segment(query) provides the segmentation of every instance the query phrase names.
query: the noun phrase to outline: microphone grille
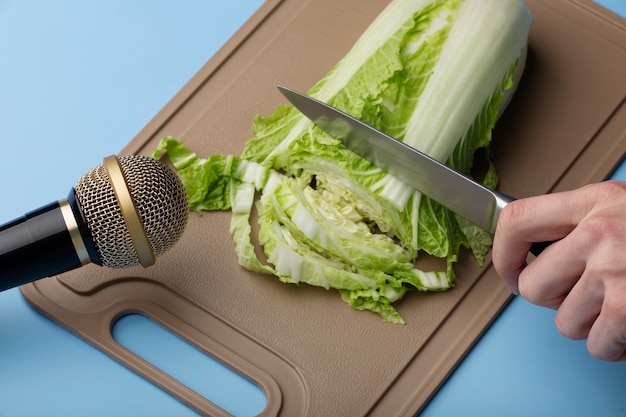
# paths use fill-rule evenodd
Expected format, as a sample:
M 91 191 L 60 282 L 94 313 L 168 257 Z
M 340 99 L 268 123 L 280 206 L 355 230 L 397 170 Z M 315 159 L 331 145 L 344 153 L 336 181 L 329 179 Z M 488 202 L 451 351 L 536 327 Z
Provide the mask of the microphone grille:
M 118 161 L 132 199 L 136 208 L 154 256 L 158 256 L 173 246 L 183 233 L 188 217 L 188 206 L 185 190 L 178 176 L 162 162 L 150 157 L 138 155 L 121 156 Z M 138 265 L 140 262 L 119 204 L 107 170 L 103 164 L 82 175 L 75 186 L 75 192 L 103 265 L 114 268 L 123 268 Z

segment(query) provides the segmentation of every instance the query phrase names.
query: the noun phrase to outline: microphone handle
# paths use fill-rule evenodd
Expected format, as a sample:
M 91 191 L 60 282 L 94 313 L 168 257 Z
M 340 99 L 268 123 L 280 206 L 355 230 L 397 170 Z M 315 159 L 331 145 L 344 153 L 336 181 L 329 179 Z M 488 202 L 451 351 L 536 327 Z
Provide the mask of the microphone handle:
M 73 188 L 66 199 L 51 203 L 28 213 L 10 222 L 0 226 L 0 291 L 25 284 L 43 278 L 59 274 L 74 269 L 91 262 L 101 264 L 99 256 L 92 239 Z

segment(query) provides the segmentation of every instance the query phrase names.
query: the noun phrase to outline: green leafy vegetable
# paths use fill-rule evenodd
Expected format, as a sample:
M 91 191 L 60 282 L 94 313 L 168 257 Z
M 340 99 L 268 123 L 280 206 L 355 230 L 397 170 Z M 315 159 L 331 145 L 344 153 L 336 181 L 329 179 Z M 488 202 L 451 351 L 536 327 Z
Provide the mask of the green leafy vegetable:
M 172 137 L 164 138 L 154 153 L 155 158 L 167 154 L 183 179 L 192 210 L 232 210 L 231 230 L 240 264 L 251 270 L 272 274 L 285 283 L 305 283 L 339 291 L 343 299 L 355 308 L 374 311 L 390 322 L 405 322 L 392 305 L 409 290 L 444 291 L 454 284 L 453 266 L 462 247 L 471 249 L 480 264 L 491 245 L 491 236 L 344 148 L 340 141 L 329 137 L 291 106 L 280 105 L 270 117 L 257 116 L 253 122 L 253 134 L 240 157 L 215 155 L 203 160 Z M 393 0 L 334 69 L 309 90 L 310 95 L 343 110 L 469 175 L 476 151 L 488 147 L 492 130 L 501 109 L 504 94 L 513 87 L 513 79 L 533 19 L 521 0 Z M 421 271 L 415 267 L 415 259 L 421 251 L 447 260 L 445 271 Z M 250 216 L 255 204 L 259 215 L 259 240 L 267 259 L 258 259 L 252 242 Z M 488 186 L 496 186 L 497 177 L 492 164 L 486 177 Z

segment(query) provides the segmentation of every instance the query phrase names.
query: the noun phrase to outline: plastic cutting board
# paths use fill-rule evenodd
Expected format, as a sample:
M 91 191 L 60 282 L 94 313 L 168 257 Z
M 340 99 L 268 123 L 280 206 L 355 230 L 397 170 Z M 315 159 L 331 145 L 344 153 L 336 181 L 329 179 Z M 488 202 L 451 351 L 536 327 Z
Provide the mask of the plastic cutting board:
M 383 322 L 375 313 L 353 311 L 335 292 L 308 286 L 285 285 L 272 277 L 247 272 L 238 265 L 228 229 L 230 213 L 193 214 L 182 240 L 152 267 L 114 270 L 92 265 L 22 287 L 23 294 L 35 308 L 205 415 L 226 416 L 226 412 L 116 343 L 110 334 L 113 323 L 121 316 L 135 312 L 147 316 L 258 384 L 268 396 L 263 416 L 412 416 L 418 413 L 509 300 L 510 294 L 489 264 L 480 269 L 469 254 L 464 254 L 457 266 L 456 288 L 444 293 L 409 293 L 397 307 L 408 324 L 396 325 Z M 495 128 L 493 150 L 503 192 L 520 197 L 568 189 L 604 179 L 621 160 L 626 150 L 626 21 L 588 0 L 527 0 L 535 20 L 530 36 L 527 69 L 514 99 Z M 274 86 L 280 83 L 305 92 L 337 63 L 386 4 L 384 0 L 269 0 L 120 153 L 151 154 L 159 140 L 167 134 L 179 138 L 204 157 L 214 153 L 239 154 L 250 135 L 253 116 L 268 115 L 284 100 Z

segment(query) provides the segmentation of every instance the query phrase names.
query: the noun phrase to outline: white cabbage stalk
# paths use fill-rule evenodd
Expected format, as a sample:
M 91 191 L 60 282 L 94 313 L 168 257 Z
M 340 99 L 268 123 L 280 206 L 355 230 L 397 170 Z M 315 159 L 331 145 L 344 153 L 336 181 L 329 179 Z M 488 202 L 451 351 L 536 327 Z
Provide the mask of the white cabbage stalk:
M 286 283 L 305 283 L 338 290 L 344 300 L 355 308 L 376 311 L 387 321 L 402 323 L 403 319 L 392 305 L 409 290 L 442 291 L 453 286 L 454 264 L 462 247 L 472 250 L 479 264 L 491 245 L 490 236 L 343 147 L 342 143 L 322 132 L 292 106 L 280 105 L 272 116 L 254 118 L 254 134 L 235 163 L 231 156 L 214 156 L 203 161 L 173 138 L 164 138 L 154 155 L 166 151 L 183 178 L 193 209 L 233 210 L 231 229 L 240 263 L 250 270 L 273 274 Z M 491 131 L 523 68 L 525 47 L 533 17 L 521 0 L 393 0 L 375 20 L 343 59 L 307 93 L 376 127 L 468 175 L 477 150 L 489 147 Z M 422 271 L 415 267 L 416 257 L 421 251 L 448 260 L 445 271 Z M 251 236 L 251 211 L 257 196 L 256 206 L 259 217 L 259 241 L 265 252 L 265 259 L 257 258 Z M 492 164 L 484 183 L 495 188 L 497 178 Z

